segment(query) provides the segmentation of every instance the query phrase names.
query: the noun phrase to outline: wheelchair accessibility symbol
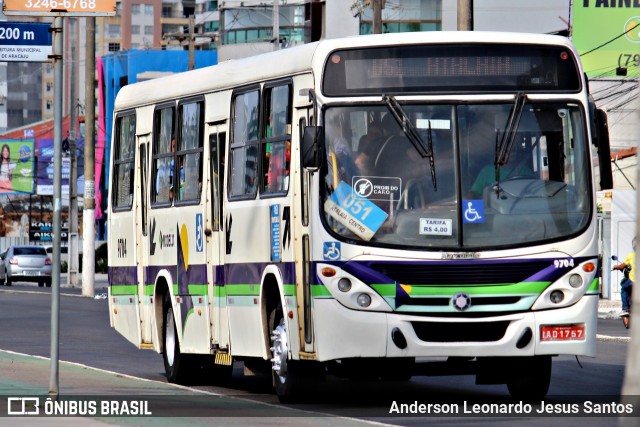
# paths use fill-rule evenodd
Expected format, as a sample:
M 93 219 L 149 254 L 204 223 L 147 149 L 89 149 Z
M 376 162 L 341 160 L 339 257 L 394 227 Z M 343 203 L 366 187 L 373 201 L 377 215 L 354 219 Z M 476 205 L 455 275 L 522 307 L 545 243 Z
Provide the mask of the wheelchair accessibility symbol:
M 463 203 L 464 212 L 463 215 L 463 223 L 484 223 L 484 200 L 464 200 Z
M 323 242 L 323 259 L 328 260 L 334 261 L 340 259 L 341 254 L 340 247 L 340 242 Z

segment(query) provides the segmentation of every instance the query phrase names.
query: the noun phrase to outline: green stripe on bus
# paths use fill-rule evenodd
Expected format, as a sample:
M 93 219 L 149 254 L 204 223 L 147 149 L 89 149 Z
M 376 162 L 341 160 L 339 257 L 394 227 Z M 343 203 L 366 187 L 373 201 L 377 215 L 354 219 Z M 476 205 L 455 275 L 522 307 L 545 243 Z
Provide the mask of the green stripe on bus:
M 377 293 L 384 297 L 395 297 L 396 295 L 396 285 L 394 284 L 374 284 L 370 285 Z
M 231 285 L 226 283 L 225 287 L 227 296 L 259 296 L 260 292 L 260 286 L 256 284 L 235 284 Z
M 430 286 L 412 285 L 405 285 L 403 289 L 410 287 L 408 294 L 411 296 L 418 296 L 449 295 L 453 295 L 458 292 L 464 292 L 470 295 L 511 295 L 534 294 L 539 294 L 550 285 L 550 282 L 522 282 L 514 284 L 473 286 L 469 285 Z
M 594 278 L 589 286 L 588 290 L 586 290 L 590 292 L 595 291 L 599 291 L 599 282 L 597 278 Z
M 316 284 L 311 286 L 312 297 L 316 298 L 331 297 L 332 297 L 331 293 L 330 292 L 324 285 L 320 284 Z
M 189 286 L 188 284 L 188 289 L 189 295 L 194 295 L 199 296 L 208 294 L 208 285 L 204 284 L 190 284 Z
M 226 284 L 224 287 L 224 291 L 219 291 L 221 297 L 225 294 L 228 296 L 259 296 L 261 291 L 261 284 Z M 283 287 L 284 296 L 296 296 L 296 284 L 284 284 Z
M 237 285 L 215 286 L 213 288 L 214 297 L 218 297 L 223 298 L 229 295 L 234 295 L 238 296 L 242 295 L 255 296 L 259 296 L 260 292 L 260 286 L 256 284 L 254 285 Z M 137 289 L 136 285 L 114 285 L 112 288 L 112 295 L 133 295 L 137 294 Z M 195 296 L 208 295 L 208 284 L 189 284 L 188 289 L 189 295 Z M 285 296 L 296 296 L 296 286 L 293 284 L 283 286 Z M 155 285 L 144 285 L 144 295 L 153 297 Z M 173 293 L 178 295 L 178 284 L 173 285 Z
M 137 287 L 136 285 L 112 285 L 111 290 L 111 295 L 115 296 L 118 295 L 136 295 L 138 294 Z
M 285 297 L 286 296 L 295 296 L 296 294 L 296 285 L 294 284 L 285 284 L 287 285 L 283 285 L 283 289 Z

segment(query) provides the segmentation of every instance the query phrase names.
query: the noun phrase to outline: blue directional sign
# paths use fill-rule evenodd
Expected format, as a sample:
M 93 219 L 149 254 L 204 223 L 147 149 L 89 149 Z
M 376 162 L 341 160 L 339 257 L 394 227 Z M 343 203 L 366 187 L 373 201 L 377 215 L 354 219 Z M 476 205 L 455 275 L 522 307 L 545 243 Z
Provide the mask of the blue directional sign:
M 52 56 L 52 33 L 50 32 L 51 24 L 44 23 L 0 22 L 0 62 L 48 62 L 50 54 Z

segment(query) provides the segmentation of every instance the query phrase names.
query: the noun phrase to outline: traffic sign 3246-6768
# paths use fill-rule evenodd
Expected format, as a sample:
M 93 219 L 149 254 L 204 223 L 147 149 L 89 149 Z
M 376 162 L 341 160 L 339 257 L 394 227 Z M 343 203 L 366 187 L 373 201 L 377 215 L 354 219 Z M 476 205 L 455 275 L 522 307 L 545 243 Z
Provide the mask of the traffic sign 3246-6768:
M 110 16 L 115 15 L 116 9 L 116 0 L 3 0 L 3 11 L 5 15 L 26 15 L 49 16 Z

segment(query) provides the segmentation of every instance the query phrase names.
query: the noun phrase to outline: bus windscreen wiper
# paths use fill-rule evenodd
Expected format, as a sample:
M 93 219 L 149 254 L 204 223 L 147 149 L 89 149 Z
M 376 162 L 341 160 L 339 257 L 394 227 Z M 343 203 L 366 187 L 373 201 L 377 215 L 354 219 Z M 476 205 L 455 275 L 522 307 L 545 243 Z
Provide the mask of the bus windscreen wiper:
M 496 155 L 495 162 L 496 184 L 496 194 L 499 194 L 500 188 L 500 167 L 505 165 L 508 161 L 515 137 L 524 108 L 526 100 L 526 95 L 522 92 L 518 92 L 515 97 L 515 102 L 511 110 L 504 133 L 503 134 L 498 145 L 498 134 L 496 134 Z
M 423 141 L 418 132 L 400 105 L 394 97 L 390 95 L 383 95 L 382 100 L 386 103 L 389 110 L 400 126 L 408 139 L 422 158 L 429 158 L 433 186 L 435 191 L 437 191 L 437 186 L 435 170 L 435 164 L 433 152 L 433 145 L 431 127 L 431 123 L 429 120 L 428 137 L 428 142 L 427 144 Z

